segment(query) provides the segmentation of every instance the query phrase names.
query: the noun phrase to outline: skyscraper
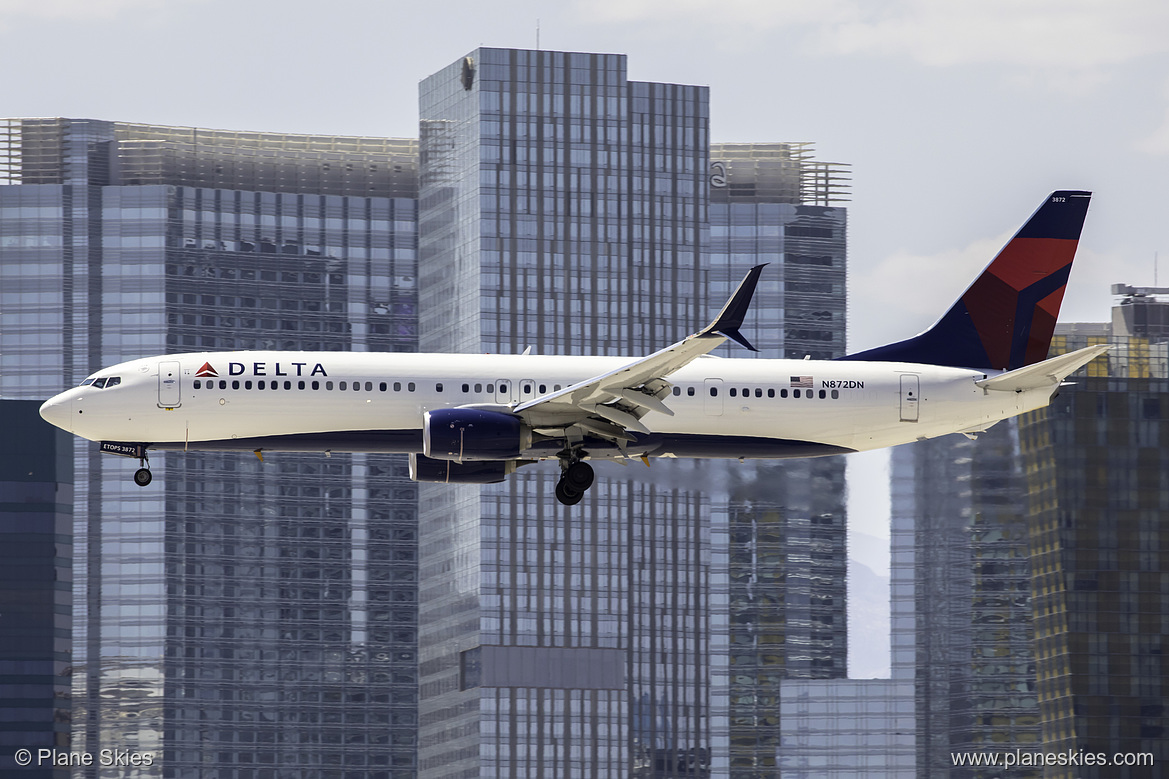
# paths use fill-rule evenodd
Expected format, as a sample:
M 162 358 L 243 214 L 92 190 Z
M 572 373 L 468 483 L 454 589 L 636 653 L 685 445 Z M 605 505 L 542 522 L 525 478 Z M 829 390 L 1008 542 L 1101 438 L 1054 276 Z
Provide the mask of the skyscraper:
M 727 622 L 726 665 L 716 671 L 716 700 L 726 700 L 726 756 L 716 749 L 716 763 L 725 760 L 731 776 L 747 778 L 773 775 L 782 758 L 782 683 L 794 679 L 839 679 L 847 675 L 845 462 L 842 457 L 808 460 L 707 466 L 724 472 L 713 498 L 719 511 L 711 541 L 721 550 L 725 538 L 727 564 L 713 569 L 719 612 L 725 587 Z M 754 305 L 755 318 L 742 330 L 763 357 L 831 359 L 845 354 L 846 272 L 846 210 L 837 205 L 847 194 L 844 168 L 814 161 L 810 144 L 714 144 L 711 149 L 710 234 L 706 259 L 714 291 L 730 293 L 740 268 L 768 262 Z M 744 350 L 724 345 L 717 353 L 741 357 Z
M 1053 342 L 1052 353 L 1063 353 L 1091 343 L 1110 342 L 1113 350 L 1088 367 L 1088 374 L 1062 390 L 1049 408 L 1022 418 L 1020 432 L 1030 498 L 1035 648 L 1044 751 L 1105 754 L 1110 763 L 1048 768 L 1045 777 L 1160 777 L 1169 758 L 1169 662 L 1165 637 L 1169 632 L 1169 535 L 1164 520 L 1169 514 L 1169 368 L 1164 310 L 1169 304 L 1141 300 L 1140 305 L 1156 314 L 1120 335 L 1105 326 L 1060 328 Z M 1119 754 L 1132 762 L 1126 765 L 1110 762 Z
M 519 472 L 509 483 L 483 488 L 422 485 L 420 776 L 701 776 L 707 773 L 709 738 L 707 645 L 708 503 L 696 492 L 670 480 L 668 466 L 653 466 L 651 479 L 629 478 L 606 467 L 585 503 L 568 510 L 551 495 L 556 473 L 546 466 Z M 678 339 L 709 313 L 700 262 L 707 211 L 708 112 L 706 88 L 628 81 L 624 56 L 480 48 L 425 80 L 421 87 L 420 332 L 423 351 L 457 351 L 642 354 Z
M 244 457 L 237 454 L 193 453 L 152 456 L 156 480 L 147 490 L 132 485 L 126 465 L 83 443 L 75 449 L 74 750 L 93 752 L 110 747 L 154 753 L 154 763 L 137 774 L 199 777 L 340 776 L 344 769 L 397 777 L 413 776 L 416 720 L 416 495 L 402 458 L 365 455 Z M 43 399 L 105 364 L 165 352 L 256 348 L 416 350 L 416 141 L 246 133 L 63 119 L 15 119 L 0 124 L 2 244 L 0 248 L 0 390 L 6 397 Z
M 894 472 L 902 475 L 892 510 L 898 541 L 912 540 L 912 580 L 895 582 L 896 612 L 913 616 L 895 641 L 908 637 L 913 656 L 910 678 L 915 681 L 917 767 L 919 776 L 994 777 L 1002 768 L 977 769 L 953 766 L 952 754 L 985 750 L 1035 749 L 1040 737 L 1033 644 L 1030 559 L 1028 551 L 1029 518 L 1015 420 L 1005 420 L 973 440 L 954 435 L 899 447 L 893 451 Z M 1016 768 L 1020 776 L 1041 776 L 1035 769 Z

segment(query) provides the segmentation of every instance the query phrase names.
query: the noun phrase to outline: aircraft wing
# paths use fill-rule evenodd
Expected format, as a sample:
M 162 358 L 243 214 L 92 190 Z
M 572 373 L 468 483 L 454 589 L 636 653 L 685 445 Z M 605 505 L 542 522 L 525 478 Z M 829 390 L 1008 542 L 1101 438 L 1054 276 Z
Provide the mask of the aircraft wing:
M 577 425 L 589 433 L 618 441 L 633 440 L 627 431 L 650 432 L 639 419 L 651 410 L 671 416 L 673 412 L 662 402 L 671 387 L 666 378 L 698 357 L 708 353 L 730 338 L 755 352 L 755 348 L 739 333 L 764 265 L 758 265 L 750 270 L 714 321 L 704 329 L 672 345 L 613 370 L 519 404 L 511 411 L 536 430 L 555 430 Z

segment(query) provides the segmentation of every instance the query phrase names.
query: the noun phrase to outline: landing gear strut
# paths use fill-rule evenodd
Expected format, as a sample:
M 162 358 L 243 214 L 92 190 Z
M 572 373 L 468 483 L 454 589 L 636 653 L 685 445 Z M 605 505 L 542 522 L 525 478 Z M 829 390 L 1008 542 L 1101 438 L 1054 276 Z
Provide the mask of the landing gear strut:
M 580 451 L 571 451 L 560 455 L 560 462 L 562 474 L 555 487 L 555 494 L 559 502 L 569 506 L 578 504 L 583 498 L 584 494 L 592 485 L 594 481 L 594 472 L 592 467 L 580 458 L 587 453 Z

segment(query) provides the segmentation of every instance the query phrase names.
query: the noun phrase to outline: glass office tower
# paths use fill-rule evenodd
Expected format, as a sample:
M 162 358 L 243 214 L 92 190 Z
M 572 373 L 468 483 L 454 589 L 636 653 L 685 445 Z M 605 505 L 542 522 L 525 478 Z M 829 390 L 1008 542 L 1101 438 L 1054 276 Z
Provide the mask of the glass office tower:
M 709 464 L 706 469 L 721 472 L 713 541 L 725 564 L 714 571 L 716 610 L 727 618 L 725 662 L 722 666 L 721 636 L 717 637 L 720 663 L 715 676 L 718 729 L 726 728 L 715 757 L 716 767 L 742 779 L 775 775 L 784 751 L 781 688 L 786 680 L 841 679 L 847 675 L 845 462 L 841 456 L 781 462 Z M 760 351 L 752 354 L 733 344 L 722 346 L 715 354 L 738 357 L 831 359 L 845 354 L 846 321 L 847 211 L 836 204 L 848 198 L 845 167 L 814 161 L 810 144 L 790 143 L 711 145 L 710 224 L 707 257 L 713 298 L 726 299 L 747 267 L 767 262 L 744 334 Z
M 1128 755 L 1132 763 L 1050 767 L 1043 776 L 1132 779 L 1161 776 L 1169 759 L 1169 646 L 1169 531 L 1164 524 L 1169 512 L 1169 341 L 1162 327 L 1169 304 L 1141 301 L 1147 312 L 1158 314 L 1117 335 L 1106 325 L 1060 327 L 1053 340 L 1052 354 L 1063 353 L 1095 343 L 1112 343 L 1112 351 L 1087 366 L 1086 374 L 1062 389 L 1049 408 L 1022 417 L 1021 438 L 1032 517 L 1031 540 L 1035 645 L 1043 751 L 1079 752 Z
M 570 509 L 554 501 L 555 464 L 529 467 L 503 485 L 484 487 L 421 486 L 420 775 L 424 777 L 705 776 L 709 759 L 707 593 L 709 513 L 707 499 L 657 462 L 646 477 L 603 464 L 584 502 Z M 706 88 L 628 81 L 625 56 L 479 48 L 421 84 L 420 328 L 422 350 L 432 351 L 645 354 L 677 340 L 712 317 L 699 260 L 707 215 L 708 107 Z
M 112 775 L 187 777 L 415 776 L 417 541 L 414 488 L 402 457 L 269 455 L 264 463 L 250 454 L 178 453 L 153 455 L 154 483 L 144 490 L 130 482 L 131 463 L 98 454 L 95 445 L 76 442 L 73 750 L 94 752 L 113 747 L 154 753 L 150 768 L 106 770 Z M 0 390 L 6 397 L 44 399 L 106 364 L 167 352 L 242 349 L 416 350 L 416 141 L 243 133 L 64 119 L 16 119 L 1 124 L 0 249 Z
M 906 652 L 913 651 L 909 676 L 915 683 L 917 775 L 921 776 L 996 777 L 1002 768 L 954 767 L 953 753 L 994 750 L 1035 749 L 1041 738 L 1033 645 L 1031 585 L 1032 569 L 1027 547 L 1030 525 L 1016 420 L 1004 420 L 972 440 L 955 434 L 899 447 L 893 451 L 893 472 L 898 476 L 892 509 L 896 542 L 913 545 L 895 550 L 894 590 L 895 630 L 895 676 L 903 676 Z M 1040 769 L 1017 767 L 1011 772 L 1025 778 L 1042 776 Z M 913 561 L 906 577 L 905 555 Z

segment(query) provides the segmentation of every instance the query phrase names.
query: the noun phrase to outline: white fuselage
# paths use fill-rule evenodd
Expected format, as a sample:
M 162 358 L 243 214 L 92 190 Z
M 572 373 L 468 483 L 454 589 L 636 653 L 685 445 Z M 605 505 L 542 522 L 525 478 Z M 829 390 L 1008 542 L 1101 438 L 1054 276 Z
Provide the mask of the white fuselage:
M 586 357 L 314 352 L 220 352 L 146 358 L 116 365 L 93 374 L 98 381 L 118 377 L 117 385 L 98 388 L 94 383 L 69 390 L 46 402 L 43 413 L 52 423 L 90 440 L 144 443 L 156 448 L 419 452 L 425 411 L 471 405 L 506 409 L 629 363 L 623 357 Z M 652 432 L 618 451 L 595 450 L 591 456 L 774 457 L 875 449 L 955 432 L 980 430 L 995 422 L 1048 404 L 1052 388 L 1019 392 L 989 392 L 975 385 L 987 372 L 907 363 L 700 358 L 670 375 L 671 392 L 660 399 L 675 415 L 651 411 L 640 422 Z M 817 452 L 799 444 L 821 445 Z

